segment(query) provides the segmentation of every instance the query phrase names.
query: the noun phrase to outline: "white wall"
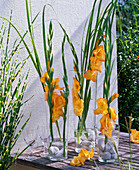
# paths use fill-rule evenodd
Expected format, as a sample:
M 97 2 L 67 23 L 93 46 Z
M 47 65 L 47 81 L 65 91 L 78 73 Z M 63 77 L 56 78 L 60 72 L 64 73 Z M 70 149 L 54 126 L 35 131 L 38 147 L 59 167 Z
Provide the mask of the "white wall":
M 41 18 L 43 6 L 49 3 L 52 5 L 56 12 L 57 16 L 59 20 L 63 26 L 67 31 L 72 41 L 76 47 L 77 52 L 80 57 L 80 47 L 83 29 L 86 20 L 90 14 L 93 1 L 91 0 L 35 0 L 31 0 L 32 5 L 33 17 L 37 12 L 41 11 L 39 16 L 34 25 L 34 29 L 36 42 L 38 51 L 41 61 L 43 67 L 43 71 L 45 71 L 44 54 L 43 52 L 42 39 Z M 24 69 L 26 72 L 30 67 L 30 72 L 28 82 L 28 87 L 25 94 L 25 100 L 33 95 L 35 96 L 25 105 L 23 109 L 25 114 L 24 119 L 25 121 L 31 112 L 31 118 L 19 140 L 17 144 L 21 144 L 23 149 L 24 143 L 23 139 L 25 135 L 31 136 L 32 132 L 34 137 L 36 133 L 40 133 L 41 128 L 45 129 L 47 125 L 47 121 L 49 113 L 45 102 L 43 92 L 39 78 L 32 64 L 31 60 L 28 61 Z M 0 0 L 0 15 L 8 17 L 11 6 L 13 6 L 13 22 L 15 23 L 24 30 L 28 29 L 27 28 L 27 24 L 25 8 L 25 0 Z M 55 77 L 62 77 L 61 56 L 61 43 L 63 36 L 63 34 L 58 25 L 56 20 L 56 16 L 52 10 L 48 5 L 46 11 L 46 23 L 49 23 L 50 19 L 52 19 L 54 24 L 53 23 L 54 29 L 54 41 L 53 45 L 54 59 Z M 74 76 L 72 59 L 72 55 L 67 44 L 66 45 L 66 60 L 70 82 L 70 90 L 72 87 L 73 82 L 72 77 Z M 93 110 L 95 107 L 95 94 L 96 84 L 92 82 L 92 96 L 91 105 L 89 113 L 88 122 L 89 126 L 93 126 L 94 121 L 93 120 L 94 115 Z M 69 128 L 70 136 L 73 136 L 73 130 L 75 126 L 77 119 L 72 110 L 72 106 L 70 101 L 70 114 L 69 119 L 70 124 Z M 102 96 L 102 78 L 104 75 L 104 64 L 102 68 L 102 73 L 98 75 L 97 92 L 97 98 Z M 24 48 L 20 53 L 20 60 L 28 56 Z M 113 73 L 113 77 L 112 84 L 113 84 L 117 74 L 116 62 L 115 64 Z M 118 91 L 117 90 L 117 81 L 114 86 L 114 92 Z M 117 104 L 116 100 L 114 105 L 118 114 Z M 13 39 L 18 36 L 14 33 L 11 39 Z M 106 5 L 108 1 L 104 0 L 104 5 Z M 100 116 L 98 116 L 97 121 L 98 123 Z M 60 83 L 62 87 L 62 80 Z M 114 34 L 115 32 L 115 26 L 114 28 Z M 72 99 L 72 97 L 69 98 Z

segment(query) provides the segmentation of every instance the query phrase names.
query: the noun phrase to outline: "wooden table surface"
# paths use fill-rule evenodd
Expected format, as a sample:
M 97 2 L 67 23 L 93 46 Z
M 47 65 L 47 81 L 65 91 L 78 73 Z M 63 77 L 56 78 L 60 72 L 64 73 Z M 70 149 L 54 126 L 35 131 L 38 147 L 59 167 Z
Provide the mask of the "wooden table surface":
M 74 148 L 75 144 L 74 143 L 70 143 L 68 147 L 68 159 L 62 162 L 53 162 L 51 161 L 47 158 L 41 158 L 39 154 L 43 152 L 43 147 L 39 147 L 35 148 L 35 154 L 34 152 L 35 159 L 31 161 L 27 160 L 23 160 L 27 157 L 27 151 L 26 151 L 18 158 L 16 162 L 21 165 L 23 166 L 24 165 L 34 168 L 39 169 L 56 169 L 71 170 L 76 169 L 80 170 L 85 169 L 104 169 L 113 170 L 120 169 L 120 167 L 118 161 L 117 161 L 113 163 L 101 163 L 97 160 L 98 156 L 96 152 L 96 150 L 94 156 L 91 160 L 92 161 L 85 161 L 85 165 L 80 167 L 76 167 L 70 166 L 70 162 L 73 158 L 73 156 L 77 156 L 79 154 L 75 153 Z M 126 133 L 122 133 L 121 131 L 120 135 L 119 146 L 119 151 L 120 159 L 124 162 L 122 163 L 127 164 L 130 159 L 129 140 L 128 134 Z M 133 169 L 138 170 L 139 170 L 139 144 L 131 143 L 132 161 L 132 163 Z M 129 169 L 126 165 L 123 169 Z

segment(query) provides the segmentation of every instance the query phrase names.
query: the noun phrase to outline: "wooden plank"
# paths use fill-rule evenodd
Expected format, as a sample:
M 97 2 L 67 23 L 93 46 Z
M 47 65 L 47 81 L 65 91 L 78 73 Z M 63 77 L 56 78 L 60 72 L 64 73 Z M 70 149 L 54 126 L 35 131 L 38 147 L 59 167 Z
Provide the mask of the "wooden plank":
M 75 149 L 75 143 L 73 142 L 71 142 L 68 147 L 68 159 L 62 162 L 53 162 L 51 161 L 47 158 L 41 158 L 39 154 L 43 152 L 43 147 L 39 147 L 34 149 L 35 153 L 34 152 L 35 160 L 30 161 L 24 160 L 26 156 L 30 153 L 27 152 L 23 153 L 19 158 L 17 161 L 18 163 L 23 164 L 34 167 L 34 168 L 43 169 L 60 169 L 64 170 L 67 169 L 71 170 L 75 169 L 79 170 L 86 169 L 98 169 L 99 166 L 99 169 L 109 169 L 111 170 L 120 169 L 120 165 L 119 165 L 118 161 L 117 161 L 113 163 L 102 163 L 98 161 L 98 156 L 96 151 L 95 149 L 95 153 L 93 159 L 90 160 L 92 161 L 86 161 L 84 166 L 78 167 L 76 167 L 70 166 L 70 161 L 74 158 L 72 157 L 79 155 L 75 152 L 74 147 Z M 123 162 L 123 163 L 127 164 L 130 159 L 129 140 L 129 135 L 126 133 L 120 133 L 119 144 L 119 154 L 120 158 Z M 133 163 L 132 164 L 134 168 L 135 169 L 139 169 L 139 144 L 131 143 L 132 159 Z M 126 167 L 124 167 L 124 169 L 129 169 Z

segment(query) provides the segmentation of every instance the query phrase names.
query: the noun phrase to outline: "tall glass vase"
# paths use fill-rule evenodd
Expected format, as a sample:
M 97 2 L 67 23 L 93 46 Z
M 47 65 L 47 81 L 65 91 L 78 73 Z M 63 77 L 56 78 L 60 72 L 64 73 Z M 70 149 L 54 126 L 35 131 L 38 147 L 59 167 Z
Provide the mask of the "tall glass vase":
M 69 108 L 67 104 L 67 111 L 65 116 L 64 113 L 64 107 L 63 110 L 63 115 L 60 116 L 59 119 L 51 122 L 49 118 L 48 121 L 49 127 L 49 131 L 48 150 L 48 158 L 53 161 L 61 161 L 67 159 L 68 151 L 68 134 L 69 118 Z M 51 127 L 50 125 L 51 123 Z
M 115 124 L 112 133 L 111 137 L 108 137 L 108 138 L 104 135 L 103 135 L 100 133 L 98 133 L 96 141 L 97 150 L 98 156 L 98 160 L 101 162 L 115 162 L 115 161 L 118 157 L 118 151 L 119 139 L 119 135 L 120 129 L 119 125 Z
M 58 131 L 57 133 L 58 129 L 56 125 L 53 125 L 53 130 L 54 132 L 53 141 L 51 137 L 50 138 L 49 143 L 48 156 L 50 160 L 55 161 L 61 161 L 67 159 L 68 151 L 68 135 L 67 130 L 68 126 L 66 124 L 65 139 L 63 139 L 63 132 L 61 127 L 63 126 L 62 121 L 61 119 L 59 122 L 60 127 L 59 132 Z

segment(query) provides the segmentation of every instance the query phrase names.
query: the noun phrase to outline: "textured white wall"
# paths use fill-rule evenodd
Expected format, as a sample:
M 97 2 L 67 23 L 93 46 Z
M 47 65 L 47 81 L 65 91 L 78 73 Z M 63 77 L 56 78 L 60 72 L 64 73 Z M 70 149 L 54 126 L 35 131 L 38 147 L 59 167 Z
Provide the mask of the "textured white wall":
M 41 62 L 43 66 L 43 71 L 45 71 L 44 55 L 43 51 L 42 40 L 41 17 L 42 11 L 44 5 L 50 3 L 56 11 L 57 16 L 59 20 L 70 36 L 72 41 L 76 47 L 77 52 L 80 57 L 80 47 L 82 35 L 83 30 L 85 22 L 89 15 L 90 14 L 93 1 L 91 0 L 35 0 L 31 0 L 32 5 L 33 17 L 37 12 L 41 11 L 41 12 L 34 25 L 35 38 L 39 55 L 41 59 Z M 39 78 L 30 59 L 25 66 L 24 71 L 26 71 L 30 68 L 28 83 L 28 87 L 25 94 L 25 100 L 33 95 L 35 96 L 22 108 L 25 114 L 24 119 L 25 121 L 28 117 L 31 112 L 31 118 L 19 140 L 17 145 L 21 144 L 21 149 L 25 145 L 23 140 L 24 136 L 31 136 L 32 133 L 35 138 L 35 134 L 41 133 L 42 129 L 47 129 L 48 127 L 47 120 L 49 115 L 48 110 L 46 104 L 44 100 L 43 92 Z M 13 7 L 13 22 L 17 24 L 21 28 L 26 31 L 27 27 L 27 24 L 25 8 L 25 0 L 0 0 L 0 15 L 8 17 L 12 5 Z M 46 8 L 46 23 L 48 24 L 51 18 L 53 20 L 54 32 L 54 41 L 53 45 L 54 59 L 55 77 L 62 77 L 61 56 L 61 43 L 63 34 L 59 27 L 57 23 L 55 14 L 48 5 Z M 72 87 L 73 82 L 72 78 L 74 75 L 72 59 L 72 55 L 67 44 L 66 45 L 66 60 L 68 71 L 69 78 L 70 82 L 70 90 Z M 96 84 L 92 82 L 92 97 L 89 114 L 87 121 L 88 121 L 88 126 L 93 126 L 94 121 L 93 120 L 93 110 L 95 107 L 95 94 Z M 73 136 L 73 131 L 75 127 L 76 129 L 77 118 L 74 114 L 72 110 L 72 106 L 70 101 L 70 110 L 69 121 L 70 123 L 69 128 L 70 136 Z M 102 78 L 104 75 L 104 66 L 103 64 L 102 73 L 98 75 L 97 91 L 97 98 L 102 96 Z M 114 80 L 117 74 L 116 73 L 117 69 L 115 64 L 113 74 L 113 78 L 112 82 L 114 89 L 113 93 L 117 91 L 117 81 L 114 85 Z M 24 48 L 20 53 L 20 60 L 28 56 Z M 115 101 L 114 105 L 118 114 L 117 105 L 117 101 Z M 108 2 L 108 0 L 104 0 L 103 2 L 105 6 Z M 14 33 L 13 33 L 12 39 L 18 36 Z M 97 122 L 99 122 L 99 117 L 98 115 Z M 115 32 L 115 25 L 114 27 L 114 34 Z M 62 80 L 60 84 L 62 87 Z M 72 99 L 72 97 L 69 98 Z

